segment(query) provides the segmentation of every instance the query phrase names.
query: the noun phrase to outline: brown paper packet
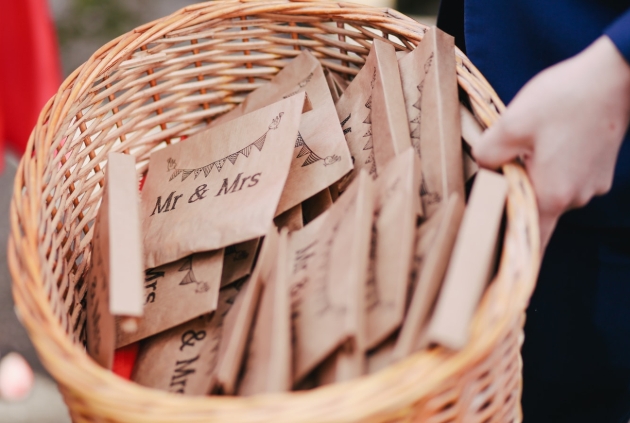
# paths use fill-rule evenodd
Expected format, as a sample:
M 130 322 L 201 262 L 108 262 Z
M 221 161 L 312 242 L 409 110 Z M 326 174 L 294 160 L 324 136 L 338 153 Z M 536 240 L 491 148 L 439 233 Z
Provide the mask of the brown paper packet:
M 213 312 L 217 307 L 221 278 L 224 250 L 220 249 L 212 252 L 198 253 L 169 264 L 145 271 L 144 286 L 145 293 L 144 306 L 144 315 L 138 322 L 138 329 L 133 333 L 129 334 L 117 329 L 117 336 L 116 349 L 179 325 L 196 317 Z
M 370 175 L 377 176 L 379 165 L 383 166 L 392 158 L 403 151 L 411 144 L 397 62 L 394 47 L 376 39 L 364 65 L 336 105 L 338 115 L 353 159 L 354 169 L 340 182 L 340 189 L 343 191 L 349 182 L 364 168 Z
M 491 277 L 500 226 L 507 193 L 507 183 L 504 177 L 497 173 L 481 169 L 478 173 L 467 205 L 457 237 L 450 262 L 444 279 L 444 283 L 428 328 L 427 342 L 437 343 L 453 350 L 461 349 L 468 340 L 469 325 L 484 289 Z
M 281 230 L 274 266 L 265 285 L 257 314 L 252 330 L 252 337 L 247 349 L 244 361 L 243 375 L 238 388 L 238 394 L 247 396 L 262 393 L 268 393 L 289 391 L 292 385 L 291 346 L 291 319 L 289 283 L 288 243 L 288 229 Z
M 94 225 L 93 249 L 91 266 L 86 275 L 87 287 L 87 351 L 102 367 L 111 368 L 115 346 L 115 330 L 114 315 L 138 317 L 142 315 L 143 294 L 142 251 L 138 205 L 137 177 L 134 157 L 119 153 L 109 153 L 101 206 Z
M 298 382 L 341 345 L 346 342 L 350 342 L 354 351 L 361 352 L 353 363 L 352 373 L 358 376 L 364 372 L 365 332 L 365 284 L 368 263 L 370 230 L 372 217 L 373 184 L 366 172 L 362 172 L 330 209 L 301 230 L 291 234 L 290 255 L 293 271 L 291 276 L 292 308 L 294 335 L 294 383 Z
M 145 266 L 149 268 L 180 259 L 196 252 L 214 250 L 263 236 L 272 222 L 290 167 L 293 151 L 292 143 L 298 132 L 301 111 L 304 103 L 304 94 L 300 93 L 286 99 L 200 133 L 183 142 L 168 146 L 151 154 L 149 170 L 142 194 L 142 213 L 144 225 Z
M 329 90 L 334 103 L 337 103 L 342 94 L 342 92 L 333 78 L 330 72 L 331 71 L 325 71 L 326 80 L 328 85 Z
M 334 183 L 352 169 L 351 158 L 341 129 L 337 124 L 334 102 L 329 91 L 324 72 L 318 60 L 310 52 L 304 51 L 283 68 L 271 81 L 248 95 L 244 102 L 236 108 L 215 120 L 212 125 L 225 122 L 300 92 L 306 92 L 313 109 L 302 117 L 299 130 L 300 135 L 295 141 L 291 169 L 277 209 L 277 215 L 294 206 Z
M 241 288 L 240 284 L 234 284 L 221 290 L 219 296 L 218 306 L 215 312 L 197 318 L 147 339 L 142 342 L 139 354 L 130 379 L 144 386 L 187 395 L 207 395 L 212 387 L 213 376 L 216 366 L 219 346 L 222 335 L 224 317 L 237 297 Z
M 349 81 L 344 78 L 339 74 L 333 71 L 329 71 L 330 74 L 338 90 L 342 93 L 346 90 L 349 84 Z
M 260 240 L 261 239 L 257 238 L 252 240 L 230 246 L 225 248 L 223 266 L 221 277 L 221 288 L 222 288 L 247 276 L 250 275 L 257 253 Z
M 422 162 L 423 179 L 422 196 L 427 218 L 433 214 L 441 202 L 454 191 L 464 198 L 464 177 L 463 173 L 459 101 L 453 37 L 433 26 L 425 35 L 422 41 L 414 51 L 404 56 L 399 62 L 400 71 L 411 135 L 411 140 Z
M 303 221 L 302 206 L 299 204 L 287 210 L 275 218 L 274 221 L 275 225 L 279 228 L 284 228 L 286 227 L 289 231 L 293 231 L 301 229 L 304 226 Z
M 325 189 L 306 200 L 302 204 L 302 209 L 303 221 L 305 225 L 309 223 L 315 219 L 331 207 L 333 203 L 332 196 L 329 189 Z
M 449 261 L 464 211 L 465 205 L 463 199 L 456 193 L 452 193 L 447 202 L 443 202 L 439 210 L 424 225 L 427 229 L 424 233 L 420 233 L 419 248 L 422 259 L 422 265 L 417 275 L 418 282 L 412 296 L 411 303 L 392 354 L 392 360 L 397 361 L 406 357 L 415 351 L 421 331 L 425 328 L 432 307 L 439 292 Z M 425 239 L 429 242 L 424 244 Z
M 277 253 L 279 236 L 276 227 L 271 225 L 263 241 L 259 257 L 247 287 L 238 298 L 224 322 L 224 333 L 220 345 L 217 370 L 214 375 L 213 388 L 214 392 L 231 395 L 235 393 L 238 375 L 242 365 L 245 349 L 264 284 L 273 269 Z
M 402 323 L 405 311 L 408 282 L 414 251 L 417 211 L 421 205 L 417 194 L 420 180 L 418 176 L 419 166 L 415 151 L 409 146 L 406 151 L 394 158 L 383 168 L 376 182 L 370 261 L 370 271 L 367 278 L 366 295 L 367 330 L 366 335 L 367 348 L 372 349 L 389 337 Z

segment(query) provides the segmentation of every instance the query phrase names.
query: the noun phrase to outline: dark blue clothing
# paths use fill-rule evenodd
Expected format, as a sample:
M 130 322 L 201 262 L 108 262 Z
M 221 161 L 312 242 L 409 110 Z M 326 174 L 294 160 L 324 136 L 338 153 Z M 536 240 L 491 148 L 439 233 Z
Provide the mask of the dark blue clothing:
M 562 217 L 547 249 L 536 289 L 528 309 L 523 351 L 524 365 L 524 385 L 523 402 L 525 423 L 570 422 L 627 423 L 630 418 L 630 141 L 626 135 L 616 166 L 613 187 L 609 194 L 592 200 L 585 208 L 570 212 Z M 630 0 L 442 0 L 438 25 L 456 37 L 456 42 L 485 76 L 504 102 L 508 103 L 525 83 L 541 70 L 578 53 L 603 34 L 607 34 L 630 64 Z

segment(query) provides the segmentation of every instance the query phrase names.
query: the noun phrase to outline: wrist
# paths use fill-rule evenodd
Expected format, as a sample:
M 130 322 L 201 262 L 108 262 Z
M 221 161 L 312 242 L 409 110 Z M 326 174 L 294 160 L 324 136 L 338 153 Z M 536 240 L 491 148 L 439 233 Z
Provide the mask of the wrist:
M 576 57 L 587 62 L 587 68 L 593 70 L 589 76 L 597 85 L 605 84 L 613 91 L 609 94 L 616 96 L 625 96 L 630 100 L 630 66 L 611 39 L 607 35 L 603 35 L 596 40 L 579 55 Z

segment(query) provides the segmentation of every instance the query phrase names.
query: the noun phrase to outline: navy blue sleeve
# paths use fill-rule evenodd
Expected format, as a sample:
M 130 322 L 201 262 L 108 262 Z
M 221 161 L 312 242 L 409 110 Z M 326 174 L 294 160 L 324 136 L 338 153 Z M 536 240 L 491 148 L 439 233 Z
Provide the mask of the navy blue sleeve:
M 626 61 L 630 64 L 630 10 L 628 10 L 609 26 L 605 29 L 604 33 L 610 38 L 624 57 Z

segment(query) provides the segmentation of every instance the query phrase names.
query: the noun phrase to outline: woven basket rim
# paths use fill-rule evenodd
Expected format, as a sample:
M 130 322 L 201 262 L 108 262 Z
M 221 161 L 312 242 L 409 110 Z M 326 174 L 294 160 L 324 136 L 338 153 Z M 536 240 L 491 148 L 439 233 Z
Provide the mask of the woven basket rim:
M 524 267 L 529 273 L 520 278 L 524 283 L 513 290 L 513 303 L 519 310 L 510 319 L 502 318 L 489 330 L 475 334 L 468 346 L 457 353 L 449 353 L 440 348 L 420 352 L 380 372 L 348 382 L 321 387 L 311 391 L 266 395 L 245 398 L 229 397 L 183 397 L 147 388 L 121 379 L 92 361 L 81 346 L 72 342 L 56 318 L 42 284 L 45 263 L 38 242 L 41 231 L 41 210 L 37 206 L 44 183 L 41 178 L 54 134 L 50 127 L 61 124 L 72 102 L 81 98 L 91 86 L 85 81 L 93 81 L 128 58 L 139 45 L 160 37 L 171 28 L 213 17 L 228 16 L 247 7 L 247 14 L 256 14 L 257 10 L 290 15 L 318 15 L 330 18 L 356 19 L 362 24 L 373 22 L 399 26 L 411 40 L 420 41 L 426 27 L 401 13 L 388 8 L 371 8 L 364 5 L 323 1 L 275 0 L 220 0 L 190 6 L 137 28 L 111 41 L 97 51 L 62 83 L 57 94 L 45 105 L 29 139 L 25 155 L 20 162 L 16 177 L 10 215 L 12 228 L 8 246 L 8 255 L 17 313 L 27 330 L 45 366 L 60 384 L 61 391 L 70 395 L 81 393 L 96 404 L 102 403 L 98 393 L 103 390 L 116 390 L 120 397 L 139 397 L 151 402 L 193 406 L 209 413 L 218 409 L 227 411 L 251 407 L 269 411 L 289 401 L 297 409 L 303 411 L 311 409 L 310 404 L 322 404 L 322 398 L 330 399 L 350 390 L 357 392 L 356 403 L 363 406 L 368 399 L 379 393 L 378 388 L 385 381 L 394 379 L 403 382 L 413 370 L 425 370 L 422 386 L 410 387 L 393 399 L 389 398 L 362 411 L 352 410 L 352 419 L 371 416 L 376 412 L 392 411 L 432 392 L 443 380 L 455 377 L 465 366 L 482 358 L 514 319 L 520 319 L 533 289 L 539 264 L 538 228 L 535 196 L 523 168 L 518 164 L 504 165 L 503 170 L 510 184 L 507 213 L 509 222 L 517 213 L 525 213 L 529 223 L 528 240 L 531 252 Z M 461 87 L 471 94 L 472 107 L 478 119 L 486 126 L 490 126 L 504 106 L 489 84 L 461 51 L 457 50 L 458 78 Z M 507 245 L 502 254 L 498 276 L 515 271 Z M 349 406 L 348 401 L 340 403 L 336 414 L 331 412 L 330 420 L 342 420 L 347 414 L 341 408 Z M 470 73 L 480 85 L 476 86 L 463 74 L 464 70 Z M 490 296 L 485 296 L 480 307 L 489 307 Z M 471 93 L 476 90 L 483 94 L 474 99 Z M 76 372 L 67 371 L 69 361 Z M 112 411 L 103 410 L 104 416 Z M 482 102 L 492 106 L 484 108 Z M 24 177 L 34 178 L 25 182 Z

